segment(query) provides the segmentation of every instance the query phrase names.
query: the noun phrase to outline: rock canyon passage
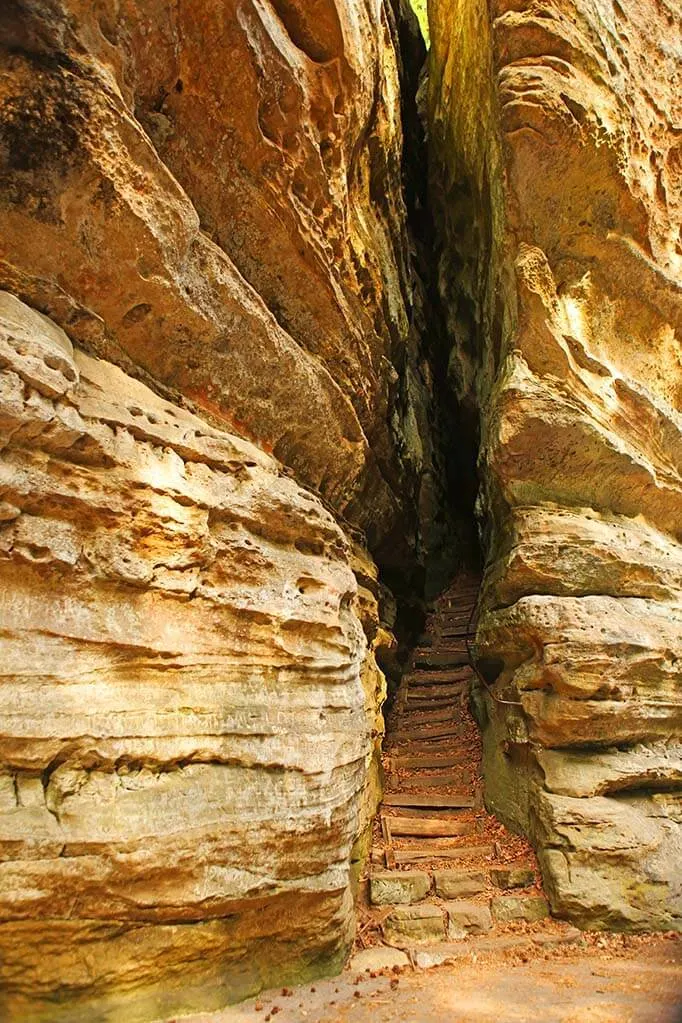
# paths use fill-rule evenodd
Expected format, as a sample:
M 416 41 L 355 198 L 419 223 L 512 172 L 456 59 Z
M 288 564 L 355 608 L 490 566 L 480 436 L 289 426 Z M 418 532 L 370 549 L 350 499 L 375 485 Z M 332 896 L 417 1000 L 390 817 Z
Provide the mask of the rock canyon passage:
M 246 0 L 5 0 L 0 5 L 0 1023 L 149 1023 L 181 1019 L 433 1023 L 442 1020 L 673 1021 L 682 992 L 682 5 L 676 0 Z

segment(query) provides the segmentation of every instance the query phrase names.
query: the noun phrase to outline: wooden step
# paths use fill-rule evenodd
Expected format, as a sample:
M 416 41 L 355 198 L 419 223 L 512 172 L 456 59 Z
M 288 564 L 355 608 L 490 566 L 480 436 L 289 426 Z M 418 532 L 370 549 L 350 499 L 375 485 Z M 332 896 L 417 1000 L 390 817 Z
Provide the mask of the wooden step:
M 462 762 L 463 754 L 457 756 L 445 756 L 439 757 L 431 755 L 397 755 L 388 757 L 389 770 L 393 771 L 398 770 L 420 770 L 436 768 L 450 768 L 458 766 Z
M 451 689 L 453 693 L 468 684 L 473 676 L 471 668 L 458 668 L 457 671 L 451 671 L 447 673 L 435 670 L 433 679 L 428 677 L 428 671 L 418 675 L 407 675 L 403 686 L 412 697 L 418 700 L 418 695 L 421 690 L 437 690 L 441 686 L 446 692 Z
M 414 726 L 445 724 L 449 723 L 454 724 L 460 722 L 460 717 L 456 712 L 455 706 L 451 703 L 447 703 L 436 709 L 424 710 L 419 705 L 405 708 L 400 717 L 400 728 L 407 730 Z
M 475 823 L 471 821 L 463 822 L 409 816 L 391 817 L 383 817 L 387 824 L 389 836 L 406 837 L 457 837 L 470 834 L 475 831 Z
M 438 699 L 423 700 L 406 702 L 401 711 L 401 714 L 412 715 L 413 713 L 438 712 L 447 711 L 456 716 L 457 721 L 461 718 L 460 708 L 462 693 L 459 693 L 457 696 Z M 411 721 L 413 718 L 409 716 L 407 720 Z
M 437 670 L 431 671 L 425 670 L 417 672 L 411 672 L 405 675 L 403 679 L 408 688 L 412 690 L 426 686 L 460 684 L 470 678 L 472 674 L 472 669 L 468 665 L 463 667 L 459 666 L 455 669 L 450 671 L 445 671 Z
M 435 774 L 430 774 L 418 773 L 414 777 L 402 779 L 400 785 L 402 791 L 408 791 L 412 788 L 420 786 L 424 788 L 453 787 L 461 787 L 470 785 L 473 781 L 471 771 L 462 771 L 457 773 Z
M 425 860 L 448 859 L 461 859 L 477 857 L 487 857 L 493 855 L 493 845 L 485 845 L 465 847 L 445 847 L 436 845 L 432 843 L 425 843 L 423 847 L 416 849 L 393 849 L 393 859 L 396 865 L 406 864 Z
M 463 733 L 463 725 L 455 725 L 454 718 L 450 721 L 438 724 L 414 724 L 409 722 L 400 728 L 392 730 L 391 737 L 394 741 L 401 741 L 408 739 L 459 738 Z
M 452 706 L 461 698 L 462 694 L 467 692 L 471 682 L 467 681 L 458 686 L 444 687 L 439 689 L 432 687 L 412 691 L 408 690 L 405 697 L 405 707 L 412 707 L 424 706 L 427 704 L 433 704 L 432 708 L 438 705 L 433 701 L 440 701 L 440 706 L 445 705 L 448 701 Z
M 445 612 L 433 620 L 442 627 L 445 626 L 462 625 L 466 626 L 475 621 L 476 617 L 475 612 L 472 618 L 471 608 L 465 611 L 459 612 Z
M 469 664 L 469 659 L 467 651 L 461 651 L 445 649 L 434 649 L 422 648 L 414 651 L 412 662 L 414 668 L 433 667 L 451 667 L 464 666 Z
M 413 792 L 386 793 L 383 798 L 382 803 L 387 806 L 408 807 L 417 807 L 435 809 L 454 809 L 473 808 L 475 804 L 475 797 L 467 795 L 436 794 L 427 792 L 415 791 Z
M 418 740 L 401 739 L 399 743 L 399 748 L 398 755 L 405 754 L 416 754 L 420 753 L 429 754 L 452 754 L 455 744 L 455 740 L 430 739 Z

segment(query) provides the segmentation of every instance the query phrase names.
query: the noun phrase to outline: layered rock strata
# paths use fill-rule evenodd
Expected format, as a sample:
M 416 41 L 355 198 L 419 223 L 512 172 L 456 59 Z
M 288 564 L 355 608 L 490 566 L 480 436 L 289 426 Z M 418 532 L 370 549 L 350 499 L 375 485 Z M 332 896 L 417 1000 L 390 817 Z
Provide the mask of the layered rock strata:
M 206 3 L 84 4 L 76 0 L 2 5 L 0 28 L 3 44 L 0 83 L 0 186 L 3 230 L 0 284 L 50 316 L 77 344 L 196 407 L 269 451 L 343 515 L 362 528 L 385 562 L 405 566 L 421 554 L 417 527 L 422 479 L 434 482 L 430 436 L 432 407 L 430 370 L 414 325 L 415 289 L 402 193 L 399 60 L 392 3 L 290 0 L 210 0 Z
M 0 295 L 0 639 L 0 1014 L 3 1020 L 153 1019 L 231 1000 L 277 981 L 308 978 L 341 964 L 354 930 L 349 860 L 371 811 L 370 766 L 384 684 L 373 659 L 378 633 L 375 571 L 368 556 L 352 545 L 319 499 L 285 476 L 276 461 L 258 448 L 163 399 L 113 365 L 75 350 L 61 329 L 5 292 Z
M 477 639 L 478 661 L 490 687 L 479 690 L 489 805 L 505 820 L 534 839 L 554 912 L 591 927 L 679 929 L 682 925 L 681 879 L 682 595 L 681 272 L 682 163 L 679 137 L 682 53 L 678 8 L 664 0 L 651 3 L 451 0 L 432 4 L 429 119 L 434 164 L 433 193 L 444 229 L 440 279 L 452 336 L 451 381 L 457 393 L 480 408 L 482 433 L 479 510 L 487 556 L 484 608 Z

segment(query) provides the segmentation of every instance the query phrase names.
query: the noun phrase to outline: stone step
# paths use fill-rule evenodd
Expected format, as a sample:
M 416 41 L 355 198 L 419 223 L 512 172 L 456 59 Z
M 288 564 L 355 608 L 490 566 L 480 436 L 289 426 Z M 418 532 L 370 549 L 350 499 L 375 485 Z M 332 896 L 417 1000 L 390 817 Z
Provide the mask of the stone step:
M 448 869 L 433 871 L 434 886 L 436 895 L 445 900 L 469 897 L 483 893 L 487 887 L 488 879 L 485 871 L 479 870 Z
M 396 865 L 415 863 L 427 860 L 439 860 L 443 859 L 454 860 L 478 857 L 484 858 L 494 855 L 493 845 L 459 846 L 439 846 L 434 843 L 428 843 L 418 848 L 402 849 L 393 849 L 393 857 Z
M 419 942 L 430 943 L 434 941 L 442 941 L 445 937 L 445 918 L 441 907 L 433 904 L 422 904 L 424 905 L 397 906 L 382 923 L 382 931 L 385 941 L 397 947 L 408 946 L 413 942 Z
M 431 890 L 431 878 L 428 872 L 414 870 L 412 871 L 373 871 L 370 877 L 370 900 L 373 905 L 404 905 L 416 903 L 424 899 Z
M 386 815 L 382 818 L 386 823 L 390 839 L 394 836 L 403 837 L 457 837 L 473 833 L 475 829 L 475 821 L 466 822 L 407 816 L 394 817 Z
M 417 967 L 425 969 L 450 963 L 472 955 L 493 954 L 500 952 L 532 950 L 536 948 L 548 948 L 574 944 L 581 940 L 581 932 L 576 928 L 567 926 L 565 930 L 558 932 L 537 933 L 526 935 L 498 935 L 469 937 L 465 940 L 438 942 L 432 945 L 422 944 L 410 952 L 412 960 Z
M 437 794 L 426 792 L 415 791 L 413 792 L 385 793 L 382 802 L 386 806 L 427 808 L 432 809 L 456 809 L 473 808 L 476 803 L 475 797 L 464 794 Z
M 549 916 L 549 906 L 544 896 L 540 895 L 497 895 L 491 901 L 492 914 L 497 922 L 504 923 L 515 921 L 536 921 Z
M 525 888 L 534 884 L 536 880 L 536 872 L 532 867 L 526 866 L 512 866 L 510 867 L 496 867 L 491 870 L 491 880 L 494 885 L 500 889 L 521 888 Z

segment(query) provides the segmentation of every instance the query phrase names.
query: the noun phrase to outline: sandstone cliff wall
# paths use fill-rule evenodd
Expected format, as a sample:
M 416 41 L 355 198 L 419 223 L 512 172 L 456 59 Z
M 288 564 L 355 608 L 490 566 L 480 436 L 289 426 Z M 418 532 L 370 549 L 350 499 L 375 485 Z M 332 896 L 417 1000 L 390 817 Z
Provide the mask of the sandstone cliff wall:
M 415 292 L 402 196 L 399 62 L 393 6 L 368 0 L 248 0 L 92 4 L 78 0 L 21 0 L 0 10 L 3 46 L 0 85 L 0 186 L 3 228 L 0 285 L 46 313 L 82 347 L 211 415 L 268 450 L 367 534 L 371 546 L 388 562 L 405 565 L 418 554 L 417 520 L 421 480 L 431 477 L 429 371 L 413 324 Z
M 341 964 L 355 926 L 349 874 L 352 846 L 368 822 L 370 765 L 384 680 L 373 662 L 378 627 L 371 563 L 350 542 L 317 498 L 286 477 L 271 455 L 164 400 L 114 366 L 75 350 L 61 329 L 5 292 L 0 295 L 1 427 L 0 632 L 2 639 L 0 736 L 0 1014 L 3 1020 L 149 1019 L 225 1002 L 280 980 L 310 977 Z
M 449 372 L 456 392 L 480 408 L 482 434 L 479 511 L 487 557 L 483 616 L 477 638 L 478 656 L 494 695 L 481 686 L 478 703 L 485 734 L 488 800 L 496 812 L 535 841 L 554 911 L 587 926 L 680 928 L 682 918 L 680 800 L 682 776 L 682 487 L 681 240 L 682 167 L 680 144 L 682 42 L 678 7 L 663 0 L 651 3 L 574 0 L 568 3 L 452 0 L 432 3 L 429 118 L 433 162 L 433 194 L 444 230 L 439 284 L 447 305 L 453 347 Z

